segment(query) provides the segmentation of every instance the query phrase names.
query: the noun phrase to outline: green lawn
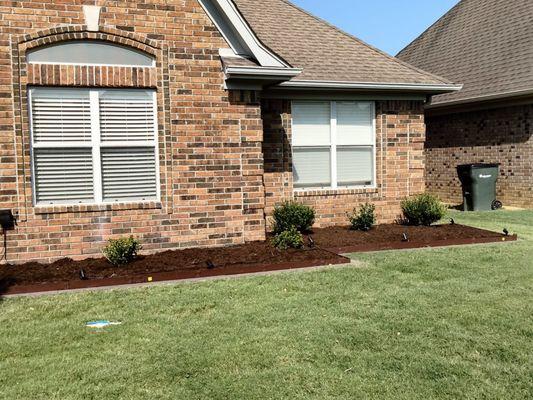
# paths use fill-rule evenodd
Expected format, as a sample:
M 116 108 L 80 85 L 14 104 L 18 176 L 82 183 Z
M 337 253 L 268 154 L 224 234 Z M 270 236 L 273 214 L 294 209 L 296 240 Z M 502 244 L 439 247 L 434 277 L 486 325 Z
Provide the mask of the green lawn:
M 456 248 L 380 253 L 353 256 L 365 262 L 365 266 L 321 271 L 141 289 L 2 300 L 0 304 L 0 399 L 15 399 L 323 399 L 524 399 L 533 397 L 533 212 L 501 212 L 492 214 L 452 214 L 458 222 L 500 230 L 505 227 L 524 238 L 519 243 Z M 84 322 L 102 318 L 123 321 L 123 325 L 112 327 L 101 333 L 91 333 Z

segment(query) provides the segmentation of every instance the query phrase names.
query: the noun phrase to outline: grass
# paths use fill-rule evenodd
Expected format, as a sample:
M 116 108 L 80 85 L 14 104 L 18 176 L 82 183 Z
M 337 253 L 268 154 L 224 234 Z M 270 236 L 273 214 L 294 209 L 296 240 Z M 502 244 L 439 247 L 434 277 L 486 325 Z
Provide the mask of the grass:
M 0 399 L 410 399 L 524 399 L 533 397 L 533 211 L 501 212 L 488 214 L 452 214 L 457 222 L 500 230 L 506 227 L 524 239 L 512 244 L 380 253 L 353 256 L 365 262 L 363 267 L 161 287 L 4 300 L 0 305 Z M 96 334 L 83 326 L 86 321 L 103 318 L 124 322 Z

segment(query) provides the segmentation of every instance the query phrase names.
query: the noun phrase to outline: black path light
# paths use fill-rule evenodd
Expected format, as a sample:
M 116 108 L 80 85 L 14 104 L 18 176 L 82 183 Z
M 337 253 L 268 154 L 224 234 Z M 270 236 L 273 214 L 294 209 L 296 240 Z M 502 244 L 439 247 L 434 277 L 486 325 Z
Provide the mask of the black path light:
M 409 240 L 407 233 L 403 233 L 402 236 L 402 242 L 408 242 Z
M 315 243 L 312 237 L 313 236 L 308 236 L 309 246 L 310 248 L 314 248 L 315 247 Z
M 455 221 L 452 217 L 450 220 L 450 224 L 453 225 L 455 225 Z
M 209 260 L 205 263 L 207 264 L 207 268 L 211 270 L 211 269 L 215 269 L 215 266 L 213 262 Z
M 505 236 L 509 236 L 510 233 L 509 232 L 507 228 L 505 228 L 504 227 L 503 232 Z
M 88 280 L 88 278 L 83 268 L 81 268 L 79 272 L 79 276 L 81 280 Z

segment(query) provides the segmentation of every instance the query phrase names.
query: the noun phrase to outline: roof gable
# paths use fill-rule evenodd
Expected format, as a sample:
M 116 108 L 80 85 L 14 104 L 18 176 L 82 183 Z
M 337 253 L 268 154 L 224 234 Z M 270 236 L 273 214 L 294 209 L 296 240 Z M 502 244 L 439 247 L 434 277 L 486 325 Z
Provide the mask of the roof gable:
M 294 67 L 303 69 L 302 73 L 291 81 L 323 81 L 410 84 L 450 85 L 450 81 L 420 70 L 382 52 L 301 9 L 286 0 L 232 0 L 262 43 Z
M 530 0 L 463 0 L 429 28 L 419 37 L 398 54 L 399 58 L 416 66 L 464 84 L 464 88 L 459 92 L 435 96 L 433 100 L 434 105 L 456 102 L 477 101 L 496 96 L 510 96 L 528 91 L 533 89 L 533 8 Z

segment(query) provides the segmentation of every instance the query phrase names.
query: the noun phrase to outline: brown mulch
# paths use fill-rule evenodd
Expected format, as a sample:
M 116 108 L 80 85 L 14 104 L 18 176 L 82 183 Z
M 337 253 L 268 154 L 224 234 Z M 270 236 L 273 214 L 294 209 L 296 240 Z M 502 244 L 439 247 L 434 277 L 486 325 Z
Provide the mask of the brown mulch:
M 389 224 L 376 226 L 368 232 L 352 231 L 347 226 L 316 229 L 305 237 L 305 249 L 281 251 L 273 247 L 269 241 L 249 243 L 235 246 L 215 248 L 198 248 L 168 251 L 152 255 L 139 256 L 134 262 L 122 267 L 115 267 L 103 258 L 76 261 L 66 258 L 50 264 L 30 263 L 0 266 L 0 293 L 33 292 L 44 290 L 54 290 L 144 282 L 149 277 L 154 280 L 171 280 L 201 277 L 240 274 L 250 272 L 271 271 L 325 265 L 346 263 L 350 261 L 336 253 L 340 253 L 459 244 L 496 242 L 507 239 L 502 234 L 460 225 L 442 225 L 427 227 L 417 227 Z M 80 270 L 83 270 L 88 280 L 80 280 Z M 515 235 L 507 240 L 517 240 Z
M 319 229 L 315 229 L 311 235 L 318 246 L 330 249 L 347 247 L 352 246 L 364 246 L 375 247 L 378 251 L 381 244 L 388 244 L 401 243 L 403 240 L 403 234 L 406 234 L 409 242 L 414 242 L 421 245 L 432 245 L 436 242 L 460 239 L 464 239 L 501 238 L 502 234 L 467 226 L 446 224 L 427 227 L 423 226 L 406 226 L 395 224 L 378 225 L 367 232 L 350 230 L 348 226 L 342 226 Z
M 109 263 L 105 258 L 91 259 L 76 261 L 66 258 L 50 264 L 44 264 L 33 262 L 22 264 L 0 266 L 0 281 L 4 286 L 27 285 L 78 280 L 82 268 L 89 280 L 137 276 L 147 276 L 151 274 L 179 271 L 186 273 L 183 277 L 188 277 L 212 275 L 221 275 L 226 270 L 230 269 L 236 272 L 246 272 L 248 267 L 289 263 L 324 265 L 344 262 L 348 262 L 345 258 L 324 250 L 307 248 L 299 250 L 291 249 L 284 251 L 276 249 L 268 242 L 254 242 L 235 246 L 215 248 L 196 248 L 163 252 L 157 254 L 142 256 L 126 266 L 116 267 Z M 215 269 L 209 269 L 207 264 L 208 260 L 214 265 Z

